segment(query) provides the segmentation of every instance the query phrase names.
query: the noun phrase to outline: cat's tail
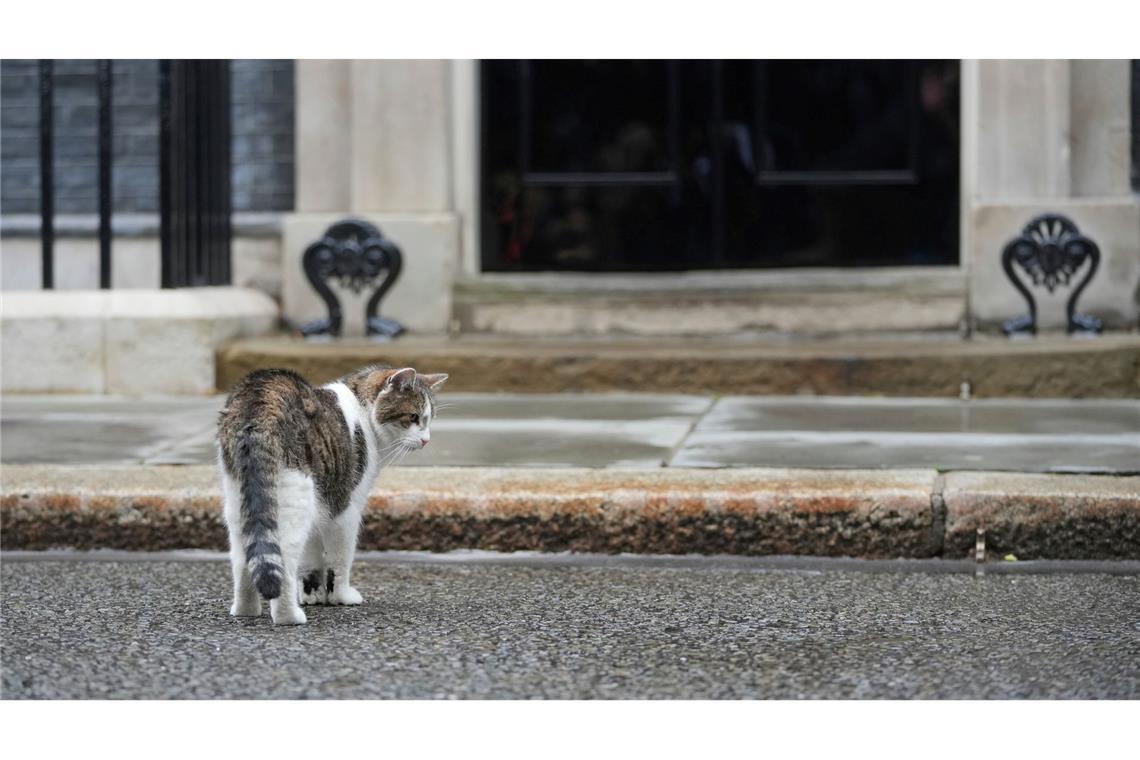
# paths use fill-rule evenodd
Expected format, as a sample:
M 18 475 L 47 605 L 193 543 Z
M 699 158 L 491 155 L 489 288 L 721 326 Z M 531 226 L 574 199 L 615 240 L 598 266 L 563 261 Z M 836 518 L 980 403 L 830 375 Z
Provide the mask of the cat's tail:
M 277 535 L 276 459 L 269 443 L 252 424 L 242 430 L 235 453 L 235 464 L 239 474 L 241 498 L 241 533 L 245 548 L 248 568 L 253 586 L 264 599 L 274 599 L 280 597 L 284 567 Z

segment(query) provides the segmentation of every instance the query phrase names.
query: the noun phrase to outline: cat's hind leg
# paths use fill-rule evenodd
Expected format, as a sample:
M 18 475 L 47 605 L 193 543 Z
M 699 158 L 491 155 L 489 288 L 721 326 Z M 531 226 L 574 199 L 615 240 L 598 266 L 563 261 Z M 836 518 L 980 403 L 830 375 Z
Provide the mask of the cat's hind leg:
M 301 605 L 324 605 L 327 600 L 325 563 L 320 519 L 316 518 L 318 524 L 312 528 L 302 556 L 299 574 L 301 586 Z
M 230 555 L 234 589 L 230 615 L 240 617 L 253 617 L 260 616 L 262 612 L 261 597 L 253 586 L 250 576 L 244 550 L 239 543 L 236 550 L 231 547 Z
M 262 609 L 261 598 L 251 581 L 244 545 L 241 538 L 240 493 L 237 485 L 223 469 L 221 477 L 223 489 L 224 516 L 229 538 L 231 567 L 233 579 L 233 599 L 230 611 L 231 616 L 260 616 Z
M 302 558 L 313 524 L 316 508 L 314 483 L 311 477 L 299 471 L 286 469 L 277 474 L 277 533 L 283 568 L 280 596 L 270 600 L 270 610 L 274 624 L 282 625 L 303 624 L 308 621 L 299 603 L 301 588 L 298 575 Z

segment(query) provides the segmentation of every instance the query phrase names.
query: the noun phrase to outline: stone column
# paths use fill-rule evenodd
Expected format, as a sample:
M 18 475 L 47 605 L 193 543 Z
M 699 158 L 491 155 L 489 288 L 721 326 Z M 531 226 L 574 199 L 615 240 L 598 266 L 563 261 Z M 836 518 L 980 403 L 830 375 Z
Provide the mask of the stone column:
M 353 61 L 297 61 L 296 113 L 298 122 L 297 213 L 288 216 L 284 224 L 284 314 L 294 325 L 323 315 L 323 305 L 306 280 L 299 264 L 304 250 L 332 223 L 348 216 L 370 220 L 400 247 L 405 257 L 402 275 L 380 306 L 380 314 L 398 320 L 414 332 L 446 332 L 451 318 L 451 289 L 459 261 L 459 221 L 452 199 L 450 62 L 434 60 L 401 61 L 361 60 Z M 363 309 L 367 296 L 338 291 L 344 308 L 346 337 L 363 335 Z
M 1035 215 L 1052 211 L 1065 215 L 1100 246 L 1101 268 L 1080 298 L 1078 309 L 1102 317 L 1107 327 L 1129 327 L 1137 324 L 1138 309 L 1135 295 L 1140 278 L 1140 203 L 1128 187 L 1128 134 L 1129 74 L 1128 61 L 968 61 L 963 62 L 963 172 L 963 259 L 969 270 L 971 317 L 977 327 L 992 332 L 1005 319 L 1026 312 L 1026 304 L 1003 273 L 1000 260 L 1002 248 Z M 1043 289 L 1032 289 L 1038 304 L 1040 329 L 1065 329 L 1065 303 L 1072 291 L 1062 286 L 1051 296 Z
M 1130 185 L 1130 68 L 1125 60 L 1081 60 L 1073 62 L 1071 72 L 1072 194 L 1077 197 L 1129 196 L 1132 192 Z
M 1068 61 L 987 60 L 978 62 L 979 134 L 979 159 L 976 194 L 980 199 L 1035 198 L 1067 197 L 1070 185 L 1069 102 L 1070 65 Z
M 300 212 L 338 211 L 349 208 L 351 203 L 351 141 L 352 113 L 351 62 L 339 60 L 300 60 L 295 63 L 296 165 L 296 210 Z
M 356 60 L 352 62 L 352 209 L 392 212 L 438 212 L 451 210 L 450 183 L 449 61 L 434 60 L 391 61 Z

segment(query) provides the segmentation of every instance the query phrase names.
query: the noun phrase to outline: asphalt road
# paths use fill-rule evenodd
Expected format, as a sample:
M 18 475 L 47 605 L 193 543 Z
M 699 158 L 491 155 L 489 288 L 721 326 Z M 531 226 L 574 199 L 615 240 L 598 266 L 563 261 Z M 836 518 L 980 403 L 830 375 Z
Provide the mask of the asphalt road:
M 359 562 L 354 577 L 367 602 L 359 608 L 310 608 L 307 627 L 273 628 L 268 619 L 234 619 L 228 616 L 228 567 L 224 562 L 159 559 L 122 561 L 24 560 L 7 553 L 0 564 L 3 608 L 0 667 L 5 698 L 1140 698 L 1140 563 L 1020 565 L 1031 572 L 972 574 L 963 563 L 871 563 L 811 560 L 550 558 L 437 560 L 395 556 Z

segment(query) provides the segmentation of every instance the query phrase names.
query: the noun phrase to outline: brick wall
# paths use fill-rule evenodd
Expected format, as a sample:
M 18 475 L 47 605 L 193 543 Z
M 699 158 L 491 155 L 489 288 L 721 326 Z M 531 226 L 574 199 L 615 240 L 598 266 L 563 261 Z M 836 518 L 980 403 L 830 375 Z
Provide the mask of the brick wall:
M 236 60 L 232 61 L 233 200 L 236 211 L 292 210 L 293 206 L 294 122 L 293 62 L 289 60 Z M 115 60 L 113 65 L 114 209 L 120 212 L 156 212 L 158 208 L 158 62 L 153 60 Z M 97 110 L 94 60 L 61 60 L 55 62 L 55 200 L 57 213 L 94 213 L 97 208 Z M 8 59 L 0 62 L 0 213 L 39 213 L 39 99 L 38 62 Z
M 292 60 L 233 60 L 232 65 L 233 196 L 235 210 L 293 210 L 294 200 L 294 66 Z

